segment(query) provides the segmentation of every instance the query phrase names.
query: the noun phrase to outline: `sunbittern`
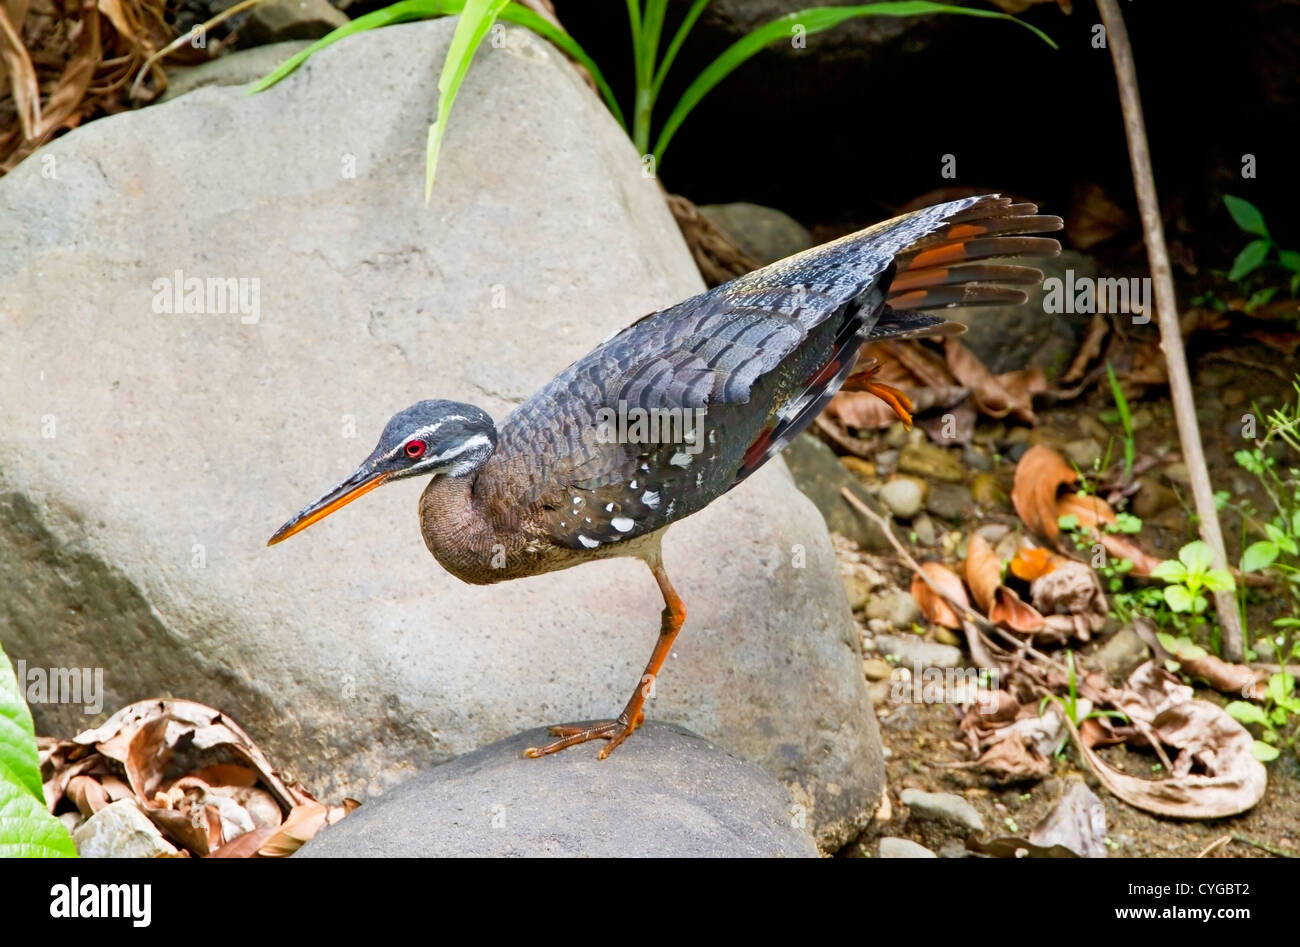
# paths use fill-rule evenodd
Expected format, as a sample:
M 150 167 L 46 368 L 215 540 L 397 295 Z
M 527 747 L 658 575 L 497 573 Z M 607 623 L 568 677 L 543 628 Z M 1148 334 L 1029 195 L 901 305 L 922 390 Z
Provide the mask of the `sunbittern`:
M 599 757 L 607 757 L 644 719 L 645 683 L 657 677 L 687 613 L 662 565 L 661 538 L 667 526 L 701 509 L 748 477 L 800 433 L 842 388 L 872 391 L 909 424 L 911 404 L 902 392 L 872 381 L 873 370 L 853 372 L 865 342 L 957 333 L 962 327 L 917 309 L 1024 301 L 1025 293 L 1009 285 L 1039 282 L 1043 274 L 1029 267 L 979 261 L 994 257 L 1056 254 L 1060 245 L 1051 238 L 1023 236 L 1060 229 L 1060 218 L 1036 215 L 1037 207 L 989 195 L 948 202 L 901 216 L 783 260 L 640 319 L 567 368 L 498 425 L 476 406 L 445 400 L 424 400 L 391 417 L 375 449 L 356 472 L 284 524 L 267 543 L 276 544 L 384 483 L 413 476 L 432 476 L 418 506 L 423 539 L 438 563 L 464 582 L 485 584 L 552 571 L 611 556 L 637 556 L 650 567 L 664 600 L 660 633 L 642 679 L 617 719 L 589 727 L 552 727 L 555 741 L 525 753 L 536 758 L 596 738 L 608 740 Z M 643 418 L 703 417 L 704 424 L 667 424 L 673 438 L 611 437 L 610 417 L 634 412 Z

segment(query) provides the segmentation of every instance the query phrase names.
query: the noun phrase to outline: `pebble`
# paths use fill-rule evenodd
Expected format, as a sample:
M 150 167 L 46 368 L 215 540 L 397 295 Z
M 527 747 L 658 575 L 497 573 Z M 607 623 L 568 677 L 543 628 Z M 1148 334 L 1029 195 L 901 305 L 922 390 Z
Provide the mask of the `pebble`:
M 1164 510 L 1177 504 L 1177 496 L 1172 490 L 1160 483 L 1157 478 L 1149 476 L 1143 476 L 1138 479 L 1139 489 L 1133 500 L 1133 513 L 1140 518 L 1147 519 L 1153 517 Z
M 922 667 L 953 668 L 959 667 L 962 661 L 962 651 L 956 647 L 928 641 L 913 635 L 878 634 L 875 640 L 878 651 L 884 654 L 893 654 L 898 660 L 899 664 L 910 669 L 915 665 Z
M 938 858 L 935 853 L 921 845 L 910 840 L 894 837 L 882 837 L 879 843 L 879 858 Z
M 1148 657 L 1148 647 L 1132 628 L 1122 628 L 1108 639 L 1097 652 L 1095 658 L 1096 662 L 1112 681 L 1119 682 L 1125 680 L 1132 671 Z
M 937 538 L 937 533 L 934 523 L 927 514 L 921 513 L 912 521 L 912 528 L 918 543 L 927 546 L 933 546 Z
M 939 483 L 933 485 L 926 496 L 925 505 L 928 512 L 945 519 L 955 521 L 964 519 L 972 503 L 972 490 L 961 484 Z
M 893 628 L 906 629 L 921 619 L 921 611 L 919 605 L 909 592 L 899 589 L 889 589 L 875 596 L 867 603 L 865 614 L 869 620 L 876 619 L 888 621 Z
M 1093 470 L 1095 465 L 1099 464 L 1103 455 L 1103 448 L 1097 440 L 1091 437 L 1086 437 L 1067 442 L 1064 446 L 1065 453 L 1080 469 L 1086 472 Z
M 864 576 L 854 573 L 841 575 L 850 609 L 855 612 L 863 609 L 869 600 L 872 587 L 870 583 Z
M 893 668 L 887 661 L 877 658 L 862 660 L 863 671 L 866 677 L 870 681 L 881 681 L 888 680 L 892 674 Z
M 960 483 L 965 479 L 965 469 L 959 457 L 945 449 L 928 443 L 918 443 L 905 446 L 901 451 L 899 457 L 899 469 L 904 472 L 914 474 L 932 480 Z
M 882 474 L 891 473 L 896 469 L 899 461 L 900 452 L 897 450 L 887 450 L 878 452 L 875 457 L 878 472 Z
M 994 508 L 1006 502 L 1007 497 L 1000 485 L 996 476 L 990 473 L 979 473 L 973 479 L 971 485 L 971 497 L 974 503 L 985 508 Z
M 968 467 L 975 470 L 987 472 L 992 470 L 994 466 L 993 460 L 985 450 L 971 445 L 963 450 L 962 461 Z
M 886 619 L 880 618 L 869 618 L 867 622 L 868 629 L 875 635 L 887 634 L 892 630 L 892 626 Z
M 974 832 L 980 833 L 984 832 L 984 823 L 980 813 L 965 799 L 952 793 L 933 793 L 915 789 L 904 789 L 900 796 L 900 801 L 910 809 L 911 815 L 921 820 L 940 821 Z
M 851 473 L 860 479 L 869 479 L 874 477 L 876 473 L 875 465 L 868 461 L 852 455 L 840 456 L 840 463 Z
M 109 805 L 95 813 L 73 833 L 73 840 L 79 855 L 84 858 L 151 858 L 177 854 L 177 849 L 166 840 L 148 816 L 143 813 L 135 801 L 123 799 Z
M 911 519 L 921 510 L 924 498 L 922 488 L 915 480 L 908 478 L 897 478 L 883 485 L 879 492 L 879 498 L 894 516 L 904 519 Z

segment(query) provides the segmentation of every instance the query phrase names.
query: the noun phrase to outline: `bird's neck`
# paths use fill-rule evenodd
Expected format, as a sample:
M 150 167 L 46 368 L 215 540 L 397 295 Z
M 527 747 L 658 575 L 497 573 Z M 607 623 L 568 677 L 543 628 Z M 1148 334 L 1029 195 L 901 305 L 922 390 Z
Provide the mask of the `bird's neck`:
M 521 522 L 519 507 L 512 497 L 507 479 L 494 456 L 478 471 L 462 477 L 435 476 L 423 492 L 420 503 L 420 523 L 426 546 L 442 566 L 461 580 L 476 584 L 487 584 L 536 573 L 535 557 L 529 554 L 528 523 Z

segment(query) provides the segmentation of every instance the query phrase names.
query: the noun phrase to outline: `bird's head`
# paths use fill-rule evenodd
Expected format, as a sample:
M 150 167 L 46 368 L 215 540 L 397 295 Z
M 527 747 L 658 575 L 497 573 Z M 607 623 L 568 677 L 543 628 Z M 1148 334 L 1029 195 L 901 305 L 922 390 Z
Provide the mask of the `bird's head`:
M 420 475 L 467 476 L 482 468 L 494 451 L 497 441 L 497 432 L 492 418 L 476 406 L 445 400 L 425 400 L 417 403 L 394 415 L 387 424 L 376 447 L 355 472 L 286 522 L 267 542 L 271 546 L 295 534 L 384 483 Z

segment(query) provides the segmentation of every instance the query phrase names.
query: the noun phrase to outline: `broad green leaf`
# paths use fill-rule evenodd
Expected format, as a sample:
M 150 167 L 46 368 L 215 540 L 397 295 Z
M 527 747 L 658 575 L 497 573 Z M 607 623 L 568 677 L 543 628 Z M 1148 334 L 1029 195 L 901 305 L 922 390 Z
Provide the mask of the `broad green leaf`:
M 1079 528 L 1080 522 L 1078 515 L 1073 514 L 1058 516 L 1058 528 L 1064 531 L 1072 531 Z
M 1168 585 L 1163 591 L 1164 598 L 1172 610 L 1178 613 L 1193 611 L 1194 601 L 1192 594 L 1184 587 L 1180 585 Z
M 1240 567 L 1243 572 L 1257 572 L 1270 566 L 1276 559 L 1279 551 L 1276 544 L 1262 539 L 1250 545 L 1243 553 Z
M 1187 576 L 1187 569 L 1182 563 L 1175 560 L 1164 560 L 1151 570 L 1150 576 L 1171 583 L 1179 583 Z
M 65 826 L 47 811 L 44 802 L 34 797 L 11 770 L 0 763 L 0 858 L 77 857 L 75 847 Z
M 1284 268 L 1293 272 L 1300 272 L 1300 252 L 1288 250 L 1278 250 L 1278 261 Z
M 1280 754 L 1278 749 L 1260 740 L 1254 740 L 1252 747 L 1252 755 L 1259 761 L 1263 763 L 1267 763 L 1277 759 Z
M 32 718 L 8 658 L 0 648 L 0 763 L 16 782 L 44 804 L 44 797 Z
M 1258 239 L 1247 244 L 1236 257 L 1228 275 L 1230 281 L 1239 281 L 1259 267 L 1265 260 L 1271 244 L 1265 239 Z
M 1230 195 L 1224 195 L 1224 203 L 1237 226 L 1244 231 L 1262 237 L 1267 237 L 1268 233 L 1261 212 L 1251 203 L 1243 199 Z
M 1234 719 L 1243 724 L 1251 724 L 1268 725 L 1268 720 L 1263 708 L 1255 704 L 1244 701 L 1231 701 L 1223 707 L 1224 711 Z
M 1298 508 L 1293 512 L 1292 523 L 1292 532 L 1297 535 L 1300 535 L 1300 508 Z
M 1296 545 L 1293 539 L 1275 525 L 1267 522 L 1264 526 L 1265 532 L 1271 541 L 1272 541 L 1278 546 L 1280 550 L 1285 551 L 1289 554 L 1295 555 L 1297 551 Z
M 1157 637 L 1162 647 L 1173 656 L 1186 661 L 1196 660 L 1206 656 L 1207 652 L 1188 638 L 1184 637 L 1175 637 L 1166 632 L 1158 632 Z
M 426 159 L 425 204 L 431 199 L 439 155 L 452 105 L 479 45 L 509 0 L 465 0 L 464 8 L 458 20 L 451 43 L 446 55 L 438 84 L 439 98 L 437 119 L 429 126 Z
M 1210 569 L 1213 564 L 1213 554 L 1209 546 L 1204 541 L 1198 540 L 1187 544 L 1179 550 L 1179 559 L 1186 567 L 1189 573 L 1202 573 Z
M 701 72 L 683 93 L 661 129 L 652 152 L 660 163 L 672 137 L 693 109 L 706 94 L 738 67 L 767 46 L 780 42 L 788 42 L 796 25 L 809 35 L 829 29 L 853 18 L 869 16 L 915 16 L 935 14 L 952 14 L 1010 21 L 1028 29 L 1053 48 L 1058 47 L 1046 34 L 1029 24 L 1001 12 L 914 0 L 914 2 L 885 2 L 872 4 L 834 7 L 818 7 L 793 12 L 762 25 L 732 44 Z
M 1202 579 L 1204 587 L 1213 592 L 1231 591 L 1235 589 L 1235 581 L 1231 573 L 1225 570 L 1211 569 L 1204 574 Z
M 1270 677 L 1267 687 L 1267 694 L 1270 700 L 1276 703 L 1282 703 L 1295 689 L 1295 678 L 1288 674 L 1274 673 Z

